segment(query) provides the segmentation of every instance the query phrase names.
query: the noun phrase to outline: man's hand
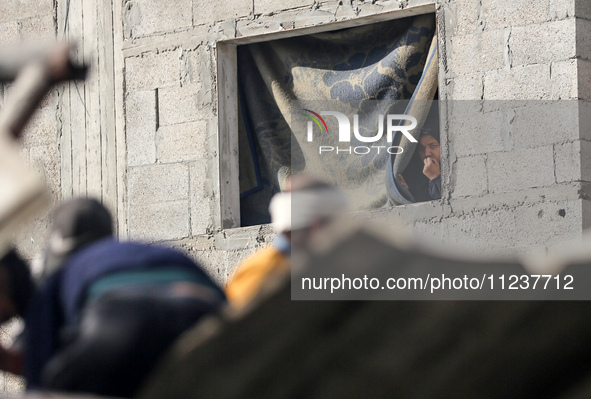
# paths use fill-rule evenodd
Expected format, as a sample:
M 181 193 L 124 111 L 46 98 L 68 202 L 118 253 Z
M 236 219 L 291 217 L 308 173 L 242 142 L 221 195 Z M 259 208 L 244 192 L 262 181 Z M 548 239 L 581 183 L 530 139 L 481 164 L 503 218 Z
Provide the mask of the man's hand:
M 8 349 L 4 347 L 0 346 L 0 370 L 8 372 L 19 375 L 21 375 L 23 371 L 23 359 L 22 352 L 18 350 L 12 349 Z
M 439 163 L 433 158 L 429 157 L 424 159 L 424 165 L 423 174 L 430 180 L 431 180 L 441 175 L 440 167 Z

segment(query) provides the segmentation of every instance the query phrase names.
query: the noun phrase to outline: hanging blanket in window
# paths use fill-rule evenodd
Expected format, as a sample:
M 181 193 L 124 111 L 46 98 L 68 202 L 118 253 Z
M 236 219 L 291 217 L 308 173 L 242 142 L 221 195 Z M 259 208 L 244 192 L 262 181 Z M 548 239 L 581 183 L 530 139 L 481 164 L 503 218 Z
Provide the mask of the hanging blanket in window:
M 238 59 L 240 102 L 240 165 L 241 217 L 243 226 L 270 222 L 268 204 L 273 194 L 280 191 L 285 178 L 293 173 L 306 172 L 338 186 L 347 194 L 354 210 L 372 209 L 395 204 L 415 202 L 413 195 L 401 186 L 395 177 L 406 170 L 417 145 L 398 133 L 389 144 L 385 132 L 380 142 L 368 144 L 353 138 L 345 147 L 368 146 L 401 146 L 404 151 L 398 155 L 374 150 L 367 154 L 318 154 L 320 145 L 335 146 L 337 127 L 335 117 L 323 117 L 331 134 L 316 132 L 312 144 L 306 140 L 306 109 L 312 111 L 330 107 L 348 116 L 353 125 L 353 115 L 359 114 L 359 131 L 366 137 L 375 135 L 380 115 L 407 113 L 417 118 L 418 127 L 409 132 L 417 137 L 429 111 L 428 101 L 433 99 L 437 89 L 437 57 L 435 19 L 432 14 L 329 32 L 238 47 Z

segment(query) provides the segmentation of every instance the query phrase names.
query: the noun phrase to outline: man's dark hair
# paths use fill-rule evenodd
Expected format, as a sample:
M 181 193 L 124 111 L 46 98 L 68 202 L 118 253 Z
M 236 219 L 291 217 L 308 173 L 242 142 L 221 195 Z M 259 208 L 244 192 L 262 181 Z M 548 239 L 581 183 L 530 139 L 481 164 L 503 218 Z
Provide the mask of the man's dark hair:
M 54 212 L 53 223 L 50 234 L 48 247 L 45 254 L 44 267 L 44 273 L 51 273 L 59 269 L 73 252 L 96 241 L 113 235 L 113 224 L 111 215 L 107 208 L 95 199 L 75 198 L 64 202 Z
M 34 284 L 32 279 L 30 270 L 26 263 L 18 254 L 14 249 L 12 249 L 0 259 L 0 266 L 6 270 L 10 281 L 10 298 L 14 303 L 19 316 L 23 316 L 27 308 L 30 299 L 34 292 Z
M 113 235 L 112 218 L 110 213 L 98 200 L 83 198 L 74 198 L 63 203 L 54 211 L 54 219 L 52 229 L 52 233 L 57 233 L 63 238 L 68 238 L 73 240 L 76 247 L 78 247 L 101 238 Z

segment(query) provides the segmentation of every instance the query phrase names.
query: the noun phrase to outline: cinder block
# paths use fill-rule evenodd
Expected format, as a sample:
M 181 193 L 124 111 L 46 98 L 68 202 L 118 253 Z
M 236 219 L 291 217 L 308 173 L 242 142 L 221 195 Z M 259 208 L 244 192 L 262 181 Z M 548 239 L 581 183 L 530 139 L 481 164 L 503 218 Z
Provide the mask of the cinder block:
M 526 204 L 515 209 L 515 219 L 518 230 L 515 243 L 516 246 L 533 246 L 544 247 L 563 243 L 568 240 L 580 237 L 582 231 L 581 214 L 581 200 L 574 201 L 546 202 L 531 204 Z
M 149 90 L 147 91 L 136 91 L 128 92 L 126 99 L 126 130 L 127 162 L 128 166 L 132 166 L 146 164 L 153 164 L 156 160 L 156 108 L 155 91 Z
M 53 0 L 2 0 L 0 3 L 0 22 L 19 20 L 36 16 L 44 16 L 53 15 Z
M 582 100 L 591 100 L 591 61 L 579 59 L 577 60 L 578 92 L 578 98 Z
M 293 22 L 295 28 L 299 28 L 303 27 L 329 23 L 335 20 L 334 12 L 324 10 L 320 10 L 312 8 L 312 9 L 299 12 L 295 14 L 295 18 L 291 19 Z M 368 4 L 365 7 L 359 10 L 358 18 L 366 15 L 373 15 L 381 10 L 381 7 L 376 5 Z M 375 8 L 374 10 L 370 10 L 370 8 Z
M 459 157 L 452 167 L 453 169 L 452 182 L 453 180 L 452 198 L 456 198 L 466 196 L 479 196 L 486 193 L 487 189 L 487 170 L 484 156 Z
M 56 147 L 55 145 L 42 145 L 38 146 L 30 147 L 30 162 L 33 168 L 35 168 L 39 173 L 43 175 L 48 186 L 51 191 L 53 197 L 59 198 L 60 188 L 60 171 L 58 165 L 58 157 Z
M 277 20 L 273 14 L 268 17 L 259 17 L 253 20 L 238 20 L 236 24 L 236 37 L 262 35 L 275 32 L 280 32 L 284 30 L 291 30 L 295 26 L 293 18 L 288 18 L 287 14 L 293 14 L 293 12 L 287 11 L 287 12 L 280 14 L 281 20 Z
M 449 125 L 448 133 L 450 146 L 457 156 L 467 156 L 502 151 L 511 148 L 507 138 L 508 133 L 505 124 L 505 117 L 502 111 L 484 113 L 473 109 L 471 101 L 458 101 L 453 103 L 453 112 L 448 121 Z
M 588 237 L 591 233 L 591 201 L 583 199 L 582 202 L 582 226 L 584 230 L 584 234 Z
M 371 220 L 379 222 L 384 222 L 390 225 L 402 225 L 406 227 L 418 220 L 426 221 L 433 220 L 442 219 L 443 215 L 443 209 L 441 201 L 432 201 L 409 205 L 402 205 L 391 208 L 382 208 L 365 211 L 361 213 L 351 214 L 352 220 Z M 444 180 L 446 171 L 444 169 Z
M 437 244 L 443 243 L 444 222 L 426 222 L 418 221 L 413 224 L 411 228 L 412 234 L 416 237 L 421 241 L 427 242 L 431 242 Z
M 578 129 L 578 123 L 579 107 L 576 100 L 566 100 L 547 103 L 534 101 L 528 102 L 524 102 L 524 106 L 515 108 L 510 127 L 514 142 L 515 148 L 531 148 L 569 141 L 577 140 L 579 136 Z
M 581 179 L 584 181 L 591 182 L 591 142 L 585 141 L 580 141 L 581 153 Z
M 554 155 L 552 146 L 546 146 L 530 149 L 518 149 L 508 152 L 502 152 L 489 154 L 487 163 L 489 180 L 489 192 L 496 193 L 515 191 L 527 188 L 549 186 L 555 183 L 554 172 Z
M 129 204 L 145 204 L 188 199 L 189 185 L 188 166 L 184 164 L 161 164 L 159 165 L 136 166 L 128 168 L 128 182 Z
M 212 213 L 210 207 L 211 198 L 213 194 L 207 188 L 210 186 L 207 181 L 207 163 L 203 161 L 191 164 L 190 169 L 190 195 L 191 229 L 192 235 L 204 234 L 213 227 Z
M 154 0 L 133 0 L 126 4 L 127 9 L 124 15 L 125 20 L 124 24 L 133 37 L 138 37 L 147 36 L 154 33 L 164 32 L 168 32 L 190 27 L 192 23 L 191 6 L 192 8 L 191 0 L 175 0 L 174 7 L 171 7 L 171 4 L 164 1 Z
M 201 0 L 193 0 L 193 25 L 210 24 L 218 21 L 222 21 L 231 18 L 237 19 L 235 18 L 247 17 L 253 13 L 253 0 L 236 0 L 229 3 L 224 2 Z
M 466 34 L 475 32 L 478 26 L 479 21 L 478 19 L 480 12 L 480 0 L 464 0 L 454 4 L 455 15 L 451 15 L 453 19 L 455 16 L 455 21 L 452 21 L 452 24 L 455 24 L 453 32 L 456 35 Z
M 587 59 L 591 59 L 591 20 L 575 18 L 576 24 L 576 56 Z
M 577 75 L 578 71 L 578 60 L 572 58 L 571 60 L 552 62 L 551 76 L 552 86 L 552 93 L 551 100 L 563 100 L 576 99 L 578 96 L 578 79 Z
M 164 163 L 184 161 L 202 159 L 206 157 L 205 143 L 206 139 L 207 124 L 204 120 L 174 125 L 163 126 L 158 129 L 157 134 L 157 154 L 159 162 Z
M 575 2 L 575 13 L 574 15 L 579 18 L 583 18 L 591 20 L 591 3 L 587 0 L 574 0 Z
M 42 41 L 50 41 L 55 40 L 56 36 L 55 29 L 55 24 L 52 13 L 44 15 L 38 16 L 27 19 L 20 22 L 20 39 L 27 42 Z
M 493 251 L 493 254 L 499 256 L 498 248 L 510 248 L 515 246 L 514 238 L 518 233 L 519 227 L 515 221 L 515 211 L 512 209 L 505 209 L 501 207 L 492 211 L 486 212 L 482 215 L 478 215 L 476 223 L 478 225 L 482 222 L 481 227 L 483 227 L 481 234 L 476 236 L 481 240 L 480 246 Z
M 314 4 L 314 0 L 288 0 L 279 2 L 272 0 L 254 0 L 254 14 L 263 14 L 296 8 L 311 6 Z
M 557 183 L 571 182 L 581 180 L 581 154 L 580 141 L 576 141 L 574 142 L 564 143 L 555 145 L 554 149 L 555 155 L 555 171 Z
M 123 18 L 128 18 L 124 22 L 131 31 L 133 37 L 138 37 L 147 36 L 154 33 L 178 30 L 192 26 L 192 0 L 175 0 L 174 6 L 165 1 L 155 0 L 133 0 L 126 3 L 126 12 Z
M 215 37 L 219 40 L 232 39 L 236 37 L 236 26 L 237 24 L 235 19 L 228 19 L 212 25 L 211 24 L 206 37 Z M 202 28 L 206 26 L 202 26 Z
M 221 286 L 225 284 L 227 279 L 225 274 L 226 266 L 227 252 L 219 250 L 209 250 L 205 251 L 196 251 L 191 254 L 192 256 L 209 276 Z
M 511 33 L 509 41 L 509 47 L 511 52 L 512 66 L 523 65 L 553 61 L 560 61 L 569 59 L 576 55 L 576 31 L 577 27 L 574 19 L 569 19 L 524 26 L 519 26 L 511 28 Z
M 477 250 L 477 247 L 482 246 L 482 242 L 479 241 L 477 237 L 479 236 L 477 224 L 475 222 L 474 218 L 467 216 L 462 216 L 460 217 L 452 217 L 444 220 L 444 229 L 443 240 L 445 244 L 453 245 L 456 248 L 460 248 L 465 254 L 465 251 L 473 251 Z
M 248 232 L 239 236 L 229 237 L 225 237 L 223 233 L 215 235 L 215 242 L 216 248 L 223 250 L 229 251 L 233 251 L 251 247 L 257 245 L 256 235 L 250 234 Z
M 164 126 L 194 121 L 206 115 L 200 115 L 199 108 L 207 96 L 201 82 L 181 87 L 166 88 L 158 91 L 158 118 L 160 126 Z
M 451 96 L 452 100 L 480 100 L 483 94 L 483 77 L 479 74 L 472 74 L 468 75 L 461 75 L 453 78 L 452 83 Z
M 200 47 L 198 50 L 185 52 L 183 57 L 184 61 L 184 67 L 182 73 L 182 79 L 185 84 L 199 83 L 210 80 L 211 72 L 211 48 Z
M 484 87 L 484 98 L 488 100 L 545 100 L 551 98 L 551 93 L 552 81 L 550 75 L 550 65 L 544 64 L 533 65 L 516 67 L 509 70 L 501 70 L 488 72 L 485 74 Z
M 504 66 L 505 41 L 505 32 L 502 30 L 493 30 L 461 36 L 453 36 L 451 39 L 451 45 L 450 58 L 448 61 L 450 70 L 456 74 L 461 75 L 499 69 Z
M 202 267 L 210 277 L 212 277 L 221 286 L 223 286 L 230 281 L 235 270 L 240 263 L 250 255 L 259 249 L 262 246 L 254 246 L 232 251 L 220 250 L 194 251 L 191 255 Z
M 169 51 L 157 54 L 153 53 L 145 53 L 138 57 L 130 57 L 125 59 L 125 67 L 126 89 L 130 91 L 139 90 L 147 90 L 164 87 L 177 86 L 180 84 L 180 64 L 178 52 L 174 51 Z
M 576 0 L 555 0 L 550 2 L 549 7 L 549 16 L 551 20 L 557 20 L 569 18 L 575 16 L 575 4 Z
M 498 255 L 501 249 L 513 247 L 516 230 L 515 218 L 513 209 L 494 209 L 489 210 L 485 210 L 446 219 L 444 231 L 444 241 L 454 248 L 465 254 L 471 254 L 480 256 L 493 255 Z
M 577 101 L 579 108 L 579 137 L 584 140 L 591 141 L 591 102 L 585 101 Z
M 581 214 L 582 212 L 583 230 L 583 236 L 586 238 L 590 236 L 591 234 L 591 201 L 584 199 L 580 202 L 582 202 L 582 209 Z
M 238 229 L 231 229 L 215 233 L 214 237 L 216 248 L 228 250 L 232 251 L 255 247 L 261 244 L 271 244 L 277 235 L 271 224 L 263 225 L 245 227 Z
M 19 41 L 18 26 L 17 21 L 8 21 L 0 23 L 0 35 L 3 44 L 14 44 Z
M 482 0 L 482 13 L 486 29 L 497 29 L 512 26 L 532 24 L 547 21 L 549 13 L 549 2 L 536 0 L 511 0 L 500 2 L 497 0 Z
M 150 241 L 159 241 L 180 239 L 189 236 L 189 213 L 188 200 L 179 200 L 181 201 L 162 202 L 147 204 L 142 204 L 130 202 L 129 229 L 129 234 L 131 239 Z

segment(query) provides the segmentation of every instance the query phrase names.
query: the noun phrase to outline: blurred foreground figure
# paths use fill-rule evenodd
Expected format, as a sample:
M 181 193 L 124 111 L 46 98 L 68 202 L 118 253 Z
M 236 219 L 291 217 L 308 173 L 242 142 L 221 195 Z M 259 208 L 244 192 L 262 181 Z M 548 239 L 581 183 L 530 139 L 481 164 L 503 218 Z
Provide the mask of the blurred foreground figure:
M 117 241 L 112 237 L 111 216 L 101 204 L 93 200 L 76 199 L 63 204 L 56 212 L 45 261 L 48 276 L 32 299 L 25 317 L 26 331 L 24 354 L 24 373 L 29 389 L 43 389 L 84 392 L 113 396 L 129 397 L 134 394 L 161 355 L 179 335 L 206 314 L 216 310 L 225 300 L 223 291 L 188 257 L 172 249 L 144 244 Z
M 243 311 L 223 313 L 217 323 L 198 326 L 182 338 L 160 365 L 137 399 L 231 399 L 254 398 L 260 399 L 391 398 L 416 399 L 578 399 L 591 397 L 591 301 L 439 300 L 409 300 L 415 293 L 401 289 L 394 300 L 292 300 L 293 279 L 288 272 L 275 281 L 272 287 Z M 392 238 L 401 234 L 394 229 L 357 228 L 353 230 L 342 229 L 320 253 L 311 252 L 304 267 L 309 271 L 321 271 L 328 275 L 336 276 L 356 270 L 371 276 L 388 276 L 396 268 L 412 271 L 440 266 L 448 276 L 460 270 L 481 269 L 527 273 L 519 263 L 501 263 L 490 260 L 462 260 L 460 256 L 439 256 Z M 590 243 L 586 243 L 587 260 L 579 260 L 579 269 L 588 271 L 591 267 Z M 375 290 L 377 299 L 383 290 Z
M 292 175 L 286 184 L 285 191 L 274 196 L 269 207 L 273 225 L 278 235 L 273 244 L 266 247 L 259 251 L 239 265 L 232 279 L 226 287 L 226 294 L 230 303 L 238 307 L 242 307 L 252 300 L 260 291 L 267 281 L 289 270 L 291 249 L 304 250 L 318 235 L 323 233 L 323 229 L 332 219 L 346 208 L 346 201 L 344 197 L 338 190 L 326 183 L 314 179 L 305 175 Z
M 60 269 L 71 254 L 79 249 L 100 239 L 113 236 L 112 218 L 108 210 L 96 200 L 77 198 L 66 202 L 60 206 L 54 211 L 52 227 L 44 256 L 42 274 L 45 278 Z
M 0 323 L 3 323 L 16 316 L 23 316 L 31 296 L 34 290 L 34 286 L 28 266 L 14 250 L 10 250 L 0 261 Z
M 29 268 L 22 258 L 14 250 L 10 250 L 5 256 L 0 259 L 0 325 L 16 316 L 23 317 L 35 288 Z M 0 370 L 6 371 L 17 374 L 21 374 L 22 370 L 22 352 L 19 346 L 20 343 L 15 343 L 12 347 L 8 348 L 0 347 Z

